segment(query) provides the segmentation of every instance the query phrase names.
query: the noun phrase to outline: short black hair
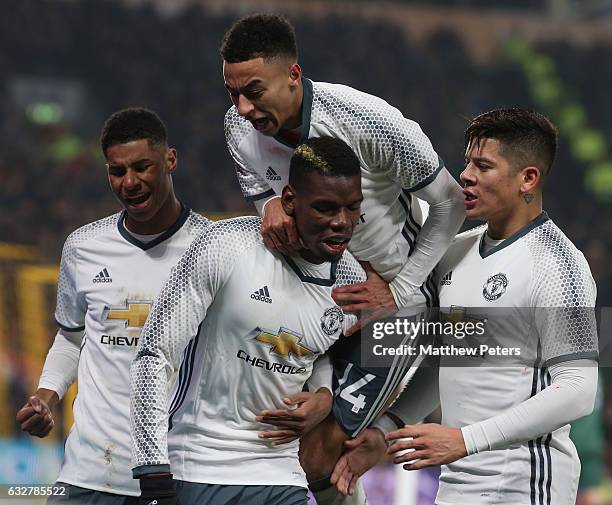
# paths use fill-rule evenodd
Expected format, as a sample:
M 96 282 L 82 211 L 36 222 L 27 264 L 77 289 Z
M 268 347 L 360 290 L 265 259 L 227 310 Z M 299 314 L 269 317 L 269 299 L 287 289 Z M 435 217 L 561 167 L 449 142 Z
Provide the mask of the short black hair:
M 479 143 L 481 139 L 489 138 L 498 140 L 501 145 L 501 154 L 517 168 L 533 165 L 539 167 L 545 177 L 549 173 L 556 155 L 558 142 L 558 129 L 546 116 L 530 110 L 519 108 L 500 108 L 479 115 L 471 121 L 465 133 L 465 150 L 474 142 Z
M 316 172 L 321 175 L 338 177 L 343 176 L 361 176 L 361 170 L 359 160 L 351 147 L 346 144 L 343 140 L 327 136 L 308 139 L 298 146 L 291 157 L 289 181 L 293 185 L 296 179 L 304 174 Z
M 229 63 L 237 63 L 260 57 L 267 59 L 279 57 L 285 57 L 297 60 L 298 54 L 294 28 L 286 18 L 277 15 L 265 14 L 255 14 L 241 18 L 233 24 L 224 36 L 220 50 L 223 60 Z
M 103 127 L 100 139 L 101 146 L 104 154 L 106 157 L 107 149 L 113 145 L 126 143 L 132 141 L 145 139 L 149 141 L 150 145 L 167 145 L 167 130 L 165 125 L 156 113 L 146 108 L 127 108 L 113 113 L 106 121 Z

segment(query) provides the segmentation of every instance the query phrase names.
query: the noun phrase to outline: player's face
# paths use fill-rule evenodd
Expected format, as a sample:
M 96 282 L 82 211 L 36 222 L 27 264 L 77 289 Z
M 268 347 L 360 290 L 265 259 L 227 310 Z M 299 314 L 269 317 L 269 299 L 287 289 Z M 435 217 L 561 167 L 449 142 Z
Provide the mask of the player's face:
M 479 143 L 474 142 L 469 145 L 466 151 L 466 167 L 459 177 L 464 185 L 463 193 L 465 197 L 466 215 L 469 219 L 476 219 L 486 221 L 505 221 L 521 203 L 520 188 L 523 181 L 521 171 L 513 169 L 510 163 L 500 152 L 501 146 L 499 140 L 483 138 Z
M 235 63 L 224 62 L 223 70 L 225 85 L 239 114 L 251 122 L 254 128 L 261 133 L 268 136 L 275 136 L 281 127 L 291 129 L 298 127 L 301 122 L 301 103 L 302 99 L 301 72 L 299 65 L 282 58 L 270 59 L 256 58 L 251 60 Z
M 167 147 L 152 145 L 145 139 L 113 145 L 107 149 L 106 155 L 108 175 L 111 189 L 127 213 L 127 225 L 133 232 L 142 227 L 137 223 L 146 223 L 153 224 L 157 221 L 165 224 L 164 208 L 169 205 L 173 195 L 173 189 L 171 175 L 176 168 L 177 163 L 176 150 Z
M 303 175 L 296 187 L 287 186 L 283 192 L 283 205 L 294 217 L 298 233 L 305 248 L 304 258 L 314 263 L 338 260 L 346 249 L 360 216 L 360 206 L 363 199 L 361 188 L 361 176 L 355 176 L 345 177 L 323 176 L 315 172 Z

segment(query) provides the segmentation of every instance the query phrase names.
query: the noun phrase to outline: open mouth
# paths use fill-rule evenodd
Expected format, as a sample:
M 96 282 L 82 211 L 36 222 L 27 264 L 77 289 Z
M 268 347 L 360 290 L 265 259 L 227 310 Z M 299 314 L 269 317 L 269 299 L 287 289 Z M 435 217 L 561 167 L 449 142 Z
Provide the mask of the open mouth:
M 350 238 L 330 238 L 322 241 L 325 247 L 331 254 L 338 255 L 343 253 L 347 246 L 349 242 Z
M 123 198 L 124 202 L 130 207 L 139 208 L 145 207 L 152 193 L 149 192 L 133 196 L 127 196 Z
M 469 192 L 465 191 L 463 191 L 464 195 L 464 204 L 469 207 L 473 207 L 477 201 L 477 197 Z
M 270 123 L 270 122 L 267 118 L 263 117 L 258 119 L 251 120 L 251 122 L 254 128 L 258 131 L 262 131 L 266 129 Z

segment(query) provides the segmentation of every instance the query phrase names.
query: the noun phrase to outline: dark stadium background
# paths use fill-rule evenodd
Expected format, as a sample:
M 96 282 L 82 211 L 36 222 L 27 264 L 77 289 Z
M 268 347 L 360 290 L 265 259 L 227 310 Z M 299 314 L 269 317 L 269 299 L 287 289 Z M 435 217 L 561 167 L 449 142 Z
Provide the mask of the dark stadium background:
M 302 67 L 310 79 L 347 84 L 382 97 L 420 124 L 453 174 L 458 175 L 463 166 L 463 132 L 467 118 L 495 107 L 515 105 L 533 108 L 549 115 L 561 128 L 560 153 L 545 190 L 545 209 L 585 254 L 598 284 L 598 306 L 612 307 L 612 211 L 612 2 L 605 0 L 519 0 L 351 1 L 263 0 L 259 1 L 35 0 L 3 0 L 0 25 L 0 484 L 51 482 L 56 476 L 63 438 L 71 422 L 70 409 L 74 388 L 57 414 L 59 423 L 50 439 L 34 442 L 20 433 L 13 414 L 33 389 L 55 330 L 53 319 L 55 281 L 62 242 L 73 229 L 119 209 L 109 190 L 98 142 L 100 126 L 109 113 L 126 106 L 147 106 L 158 112 L 168 125 L 171 143 L 179 151 L 179 169 L 174 179 L 179 197 L 193 209 L 216 216 L 253 211 L 241 196 L 223 137 L 223 116 L 230 103 L 223 86 L 218 48 L 223 33 L 235 18 L 250 12 L 267 11 L 286 13 L 296 26 Z M 599 462 L 612 442 L 612 373 L 602 366 L 603 386 L 597 411 L 590 421 L 585 444 L 578 440 L 589 475 L 584 476 L 608 499 L 610 458 L 599 479 Z M 367 481 L 372 503 L 428 504 L 434 475 L 422 474 L 406 484 L 386 466 Z

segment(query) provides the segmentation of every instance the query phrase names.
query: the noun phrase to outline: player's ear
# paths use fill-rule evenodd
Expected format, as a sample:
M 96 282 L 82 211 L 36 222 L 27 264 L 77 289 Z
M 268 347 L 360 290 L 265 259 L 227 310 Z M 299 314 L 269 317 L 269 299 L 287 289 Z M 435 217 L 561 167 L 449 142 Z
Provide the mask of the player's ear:
M 291 185 L 287 185 L 282 189 L 281 202 L 282 206 L 285 213 L 290 216 L 293 216 L 295 211 L 295 204 L 296 194 L 294 190 Z
M 177 166 L 177 152 L 175 148 L 168 148 L 166 151 L 166 156 L 165 154 L 166 162 L 167 172 L 172 173 L 176 170 Z
M 302 74 L 302 70 L 299 64 L 295 63 L 293 63 L 290 68 L 289 70 L 289 74 L 290 86 L 297 86 L 301 81 Z
M 539 183 L 541 178 L 541 174 L 539 168 L 535 166 L 528 166 L 524 168 L 520 171 L 521 182 L 520 189 L 521 193 L 525 193 L 532 192 L 536 189 Z

